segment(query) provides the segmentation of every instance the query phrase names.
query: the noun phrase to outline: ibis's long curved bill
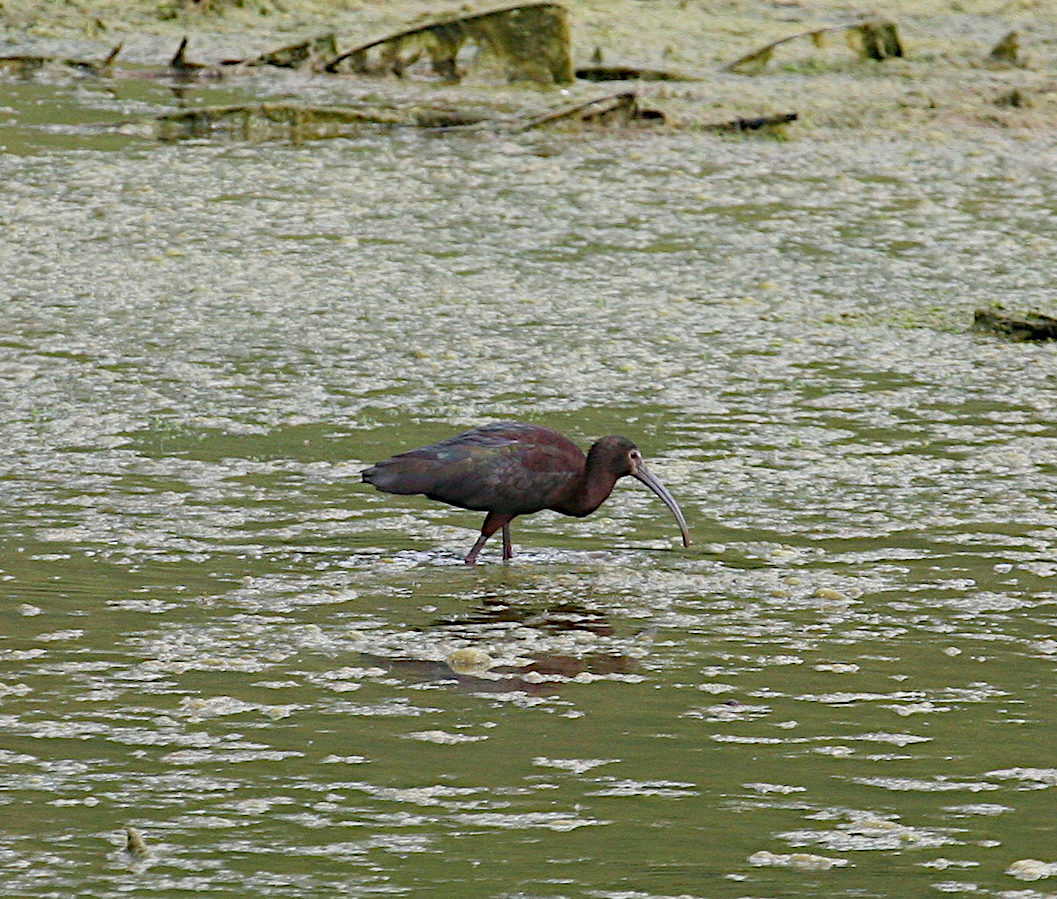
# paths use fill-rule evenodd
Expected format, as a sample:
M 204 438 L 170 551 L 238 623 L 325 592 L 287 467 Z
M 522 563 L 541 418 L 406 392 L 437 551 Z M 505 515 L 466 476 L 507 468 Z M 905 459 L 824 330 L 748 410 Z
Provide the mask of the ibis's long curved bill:
M 635 478 L 643 483 L 659 496 L 672 512 L 680 528 L 684 547 L 688 547 L 690 543 L 689 531 L 684 517 L 679 506 L 670 492 L 660 480 L 649 471 L 643 463 L 639 462 L 632 474 Z

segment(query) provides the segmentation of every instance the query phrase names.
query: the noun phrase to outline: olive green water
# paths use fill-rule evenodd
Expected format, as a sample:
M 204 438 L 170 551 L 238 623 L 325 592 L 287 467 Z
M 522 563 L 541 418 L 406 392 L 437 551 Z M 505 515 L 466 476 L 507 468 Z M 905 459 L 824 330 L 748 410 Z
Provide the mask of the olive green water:
M 697 134 L 504 137 L 379 134 L 303 147 L 209 143 L 173 145 L 40 123 L 41 97 L 106 113 L 108 97 L 48 84 L 15 85 L 2 141 L 0 508 L 0 878 L 5 896 L 460 897 L 901 897 L 949 894 L 1043 897 L 1057 849 L 1054 821 L 1057 495 L 1053 347 L 1009 344 L 967 333 L 973 307 L 999 299 L 1018 308 L 1051 304 L 1055 292 L 1057 154 L 1051 142 L 727 141 Z M 496 540 L 475 571 L 461 565 L 480 516 L 359 485 L 364 464 L 478 423 L 509 417 L 552 424 L 584 444 L 607 432 L 631 436 L 684 507 L 696 544 L 684 551 L 667 509 L 639 485 L 625 481 L 599 513 L 582 521 L 546 514 L 514 523 L 516 560 L 502 565 Z M 488 653 L 491 671 L 456 675 L 445 660 L 466 647 Z M 125 826 L 143 834 L 147 855 L 125 852 Z

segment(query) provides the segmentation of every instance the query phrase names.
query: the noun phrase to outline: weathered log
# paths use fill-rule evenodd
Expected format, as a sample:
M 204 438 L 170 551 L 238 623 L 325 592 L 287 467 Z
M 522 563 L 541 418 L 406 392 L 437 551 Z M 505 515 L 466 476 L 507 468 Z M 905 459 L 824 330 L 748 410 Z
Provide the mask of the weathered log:
M 895 23 L 881 20 L 870 20 L 853 25 L 833 26 L 795 34 L 777 40 L 739 58 L 725 67 L 726 71 L 742 74 L 755 74 L 764 70 L 778 46 L 801 39 L 808 39 L 817 47 L 821 47 L 826 36 L 835 33 L 843 33 L 862 59 L 881 60 L 903 56 L 904 52 Z
M 1037 312 L 1028 312 L 1020 314 L 1007 313 L 997 308 L 978 308 L 974 314 L 974 330 L 1006 336 L 1018 341 L 1034 341 L 1057 340 L 1057 318 Z
M 549 84 L 565 84 L 573 81 L 568 14 L 564 7 L 554 2 L 535 2 L 475 13 L 437 19 L 423 25 L 413 26 L 358 46 L 333 58 L 322 68 L 331 73 L 346 69 L 358 74 L 393 74 L 399 76 L 425 53 L 430 57 L 434 73 L 447 80 L 458 81 L 462 77 L 457 58 L 466 42 L 475 43 L 504 64 L 508 81 L 530 81 Z M 374 64 L 369 60 L 369 51 L 376 51 L 379 58 Z

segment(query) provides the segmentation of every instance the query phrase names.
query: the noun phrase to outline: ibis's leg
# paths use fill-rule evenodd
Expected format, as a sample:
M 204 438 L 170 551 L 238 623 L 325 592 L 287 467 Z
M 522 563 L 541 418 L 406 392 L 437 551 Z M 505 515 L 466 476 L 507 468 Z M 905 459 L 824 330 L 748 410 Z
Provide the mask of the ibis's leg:
M 465 558 L 465 563 L 472 566 L 476 563 L 478 555 L 488 539 L 498 530 L 502 528 L 504 532 L 504 558 L 508 558 L 505 553 L 509 545 L 509 524 L 514 515 L 489 512 L 482 526 L 480 536 L 469 553 Z
M 478 555 L 486 542 L 489 536 L 483 533 L 481 534 L 471 550 L 465 558 L 465 564 L 471 566 L 475 565 Z
M 508 522 L 502 526 L 503 548 L 503 557 L 504 561 L 508 561 L 513 558 L 510 523 Z

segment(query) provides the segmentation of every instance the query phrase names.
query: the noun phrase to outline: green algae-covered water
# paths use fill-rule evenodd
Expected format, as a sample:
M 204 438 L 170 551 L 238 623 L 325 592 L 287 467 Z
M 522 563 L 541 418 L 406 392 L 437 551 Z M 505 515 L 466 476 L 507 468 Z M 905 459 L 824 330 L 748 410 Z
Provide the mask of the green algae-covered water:
M 1055 293 L 1057 153 L 1049 141 L 751 141 L 682 133 L 523 136 L 378 134 L 302 147 L 204 142 L 172 145 L 35 124 L 24 84 L 18 123 L 6 126 L 0 255 L 0 612 L 0 880 L 8 897 L 642 897 L 1044 897 L 1053 872 L 1055 756 L 1057 355 L 1051 346 L 1006 343 L 967 332 L 976 305 L 1049 308 Z M 475 570 L 461 565 L 481 516 L 361 486 L 359 468 L 388 455 L 497 418 L 545 422 L 582 443 L 612 432 L 633 438 L 686 511 L 696 543 L 684 550 L 668 510 L 641 486 L 625 480 L 601 511 L 582 521 L 546 514 L 514 522 L 515 561 L 501 564 L 494 539 Z

